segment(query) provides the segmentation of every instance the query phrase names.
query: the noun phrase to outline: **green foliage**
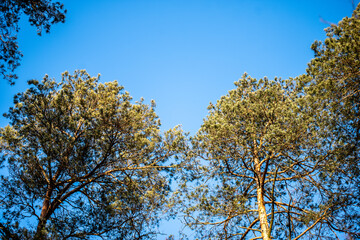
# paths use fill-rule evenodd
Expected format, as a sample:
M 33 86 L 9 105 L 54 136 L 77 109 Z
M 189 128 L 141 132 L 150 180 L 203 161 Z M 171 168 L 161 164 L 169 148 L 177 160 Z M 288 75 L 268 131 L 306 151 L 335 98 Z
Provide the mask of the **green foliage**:
M 202 166 L 197 169 L 197 184 L 184 184 L 184 190 L 179 194 L 186 198 L 182 203 L 188 225 L 196 230 L 202 238 L 227 239 L 233 237 L 244 239 L 251 237 L 261 236 L 261 232 L 268 231 L 272 237 L 283 239 L 305 236 L 309 239 L 319 236 L 335 237 L 330 223 L 340 220 L 346 210 L 352 209 L 355 205 L 344 196 L 357 192 L 345 185 L 342 189 L 333 188 L 339 186 L 331 181 L 324 183 L 328 161 L 332 162 L 331 154 L 334 150 L 330 140 L 323 133 L 314 116 L 321 115 L 326 122 L 326 115 L 322 115 L 313 108 L 312 96 L 306 95 L 300 91 L 293 80 L 284 81 L 278 78 L 271 82 L 267 78 L 258 80 L 245 76 L 235 84 L 236 88 L 220 99 L 215 106 L 211 104 L 209 114 L 198 133 L 192 140 L 193 151 L 188 156 Z M 261 218 L 268 216 L 268 220 L 261 226 Z M 266 210 L 264 214 L 261 209 L 262 204 Z M 273 225 L 270 230 L 270 218 Z
M 199 237 L 210 239 L 248 238 L 309 239 L 337 239 L 339 231 L 352 238 L 360 238 L 360 160 L 360 114 L 359 110 L 360 78 L 360 4 L 351 16 L 326 29 L 328 37 L 324 42 L 316 42 L 311 46 L 316 55 L 307 68 L 307 74 L 288 80 L 255 79 L 245 75 L 235 83 L 236 88 L 209 107 L 209 113 L 197 134 L 188 141 L 179 127 L 160 135 L 160 122 L 154 111 L 154 104 L 148 106 L 141 101 L 133 103 L 131 97 L 117 82 L 99 83 L 99 77 L 91 77 L 84 71 L 76 71 L 73 76 L 65 72 L 60 84 L 46 76 L 42 82 L 30 81 L 31 89 L 14 97 L 14 106 L 6 115 L 11 121 L 10 125 L 0 129 L 0 163 L 9 168 L 9 175 L 0 178 L 0 206 L 1 210 L 0 233 L 3 239 L 88 239 L 99 237 L 110 239 L 147 239 L 155 237 L 160 212 L 165 206 L 171 208 L 178 203 L 188 226 L 196 230 Z M 58 3 L 51 5 L 49 1 L 30 1 L 32 8 L 51 6 L 52 12 L 38 23 L 39 15 L 33 15 L 28 2 L 1 2 L 3 25 L 17 30 L 18 14 L 22 11 L 31 16 L 30 21 L 40 29 L 49 30 L 51 24 L 63 21 L 64 12 Z M 173 195 L 172 203 L 167 201 L 170 181 L 177 169 L 184 173 L 180 188 Z M 10 55 L 3 57 L 12 72 L 17 65 L 20 56 L 15 43 Z M 9 74 L 3 64 L 0 69 L 5 78 L 15 78 Z M 180 163 L 177 154 L 182 152 L 187 164 Z M 6 35 L 2 29 L 2 39 Z
M 307 71 L 307 75 L 299 77 L 301 85 L 306 86 L 305 92 L 314 98 L 316 102 L 316 107 L 323 109 L 326 114 L 331 115 L 331 120 L 326 123 L 334 135 L 337 135 L 338 140 L 352 146 L 353 150 L 359 147 L 360 133 L 360 115 L 359 111 L 360 89 L 360 6 L 359 4 L 350 18 L 346 17 L 337 25 L 333 25 L 326 29 L 328 38 L 323 42 L 316 41 L 312 46 L 316 57 L 310 62 Z
M 58 2 L 53 3 L 51 0 L 2 0 L 0 3 L 0 73 L 5 80 L 12 84 L 17 77 L 14 73 L 14 70 L 20 65 L 20 61 L 22 54 L 18 47 L 17 38 L 17 33 L 19 29 L 18 23 L 22 14 L 28 15 L 30 24 L 36 27 L 39 36 L 44 30 L 48 33 L 52 24 L 66 21 L 65 19 L 66 10 L 63 9 L 63 5 Z
M 323 96 L 323 98 L 334 100 L 333 107 L 337 107 L 340 102 L 346 103 L 354 101 L 355 98 L 359 96 L 360 59 L 360 4 L 355 10 L 352 17 L 347 17 L 340 21 L 338 25 L 333 25 L 326 29 L 328 38 L 323 42 L 316 41 L 311 47 L 314 51 L 315 57 L 310 63 L 307 72 L 308 74 L 314 82 L 313 91 L 318 92 L 318 96 Z
M 18 239 L 91 239 L 91 236 L 99 236 L 111 239 L 146 239 L 155 237 L 155 227 L 159 220 L 158 215 L 161 210 L 170 189 L 166 175 L 175 169 L 164 164 L 178 149 L 182 140 L 180 129 L 169 130 L 163 138 L 159 132 L 160 122 L 153 109 L 141 101 L 133 103 L 129 94 L 116 81 L 103 84 L 98 82 L 99 77 L 91 77 L 84 71 L 76 71 L 73 76 L 66 72 L 62 75 L 62 83 L 57 83 L 46 75 L 42 82 L 30 81 L 31 88 L 15 97 L 14 101 L 15 105 L 6 115 L 11 121 L 10 125 L 0 130 L 2 157 L 6 159 L 9 170 L 9 176 L 2 176 L 0 186 L 2 194 L 0 201 L 3 215 L 0 224 L 0 232 L 5 238 L 9 238 L 10 234 L 17 234 Z M 32 218 L 37 225 L 25 224 L 27 218 Z
M 215 106 L 211 104 L 209 108 L 210 112 L 196 136 L 192 140 L 192 151 L 186 155 L 194 165 L 194 169 L 186 177 L 196 181 L 192 183 L 185 182 L 176 196 L 182 196 L 181 204 L 187 225 L 195 229 L 201 238 L 218 239 L 260 237 L 264 238 L 297 239 L 304 237 L 308 239 L 339 239 L 339 231 L 351 238 L 359 238 L 360 172 L 359 150 L 360 146 L 360 120 L 359 115 L 360 71 L 360 4 L 355 10 L 351 18 L 345 18 L 337 25 L 333 25 L 326 30 L 328 37 L 324 42 L 315 42 L 312 46 L 316 56 L 310 63 L 306 74 L 295 79 L 284 81 L 277 79 L 270 81 L 266 79 L 256 80 L 245 75 L 241 80 L 235 83 L 236 88 L 220 99 Z
M 333 147 L 331 154 L 331 159 L 323 176 L 322 181 L 333 184 L 341 191 L 345 189 L 353 189 L 353 194 L 347 194 L 347 200 L 352 206 L 360 205 L 360 160 L 360 76 L 360 3 L 353 13 L 352 17 L 347 17 L 340 21 L 338 25 L 333 25 L 326 29 L 328 38 L 323 42 L 316 41 L 312 46 L 316 57 L 309 64 L 306 75 L 299 77 L 299 86 L 304 89 L 304 93 L 312 97 L 312 107 L 322 114 L 315 117 L 319 123 L 319 127 Z M 346 229 L 349 235 L 356 237 L 360 237 L 360 216 L 359 209 L 355 208 L 350 211 L 343 212 L 342 219 L 352 219 L 348 222 L 340 219 L 332 221 L 333 229 Z M 327 115 L 326 122 L 321 116 Z

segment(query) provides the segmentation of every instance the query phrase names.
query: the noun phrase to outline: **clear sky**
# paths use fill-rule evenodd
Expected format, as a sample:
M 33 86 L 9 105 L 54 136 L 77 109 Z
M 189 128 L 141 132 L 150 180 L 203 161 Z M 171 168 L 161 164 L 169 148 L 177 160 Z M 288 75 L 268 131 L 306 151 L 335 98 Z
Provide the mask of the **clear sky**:
M 19 77 L 15 86 L 11 86 L 4 81 L 0 81 L 0 113 L 6 112 L 11 105 L 13 95 L 27 88 L 26 81 L 30 79 L 40 79 L 46 74 L 59 80 L 62 72 L 66 70 L 72 72 L 76 69 L 86 69 L 92 76 L 100 73 L 102 82 L 117 80 L 137 100 L 142 96 L 148 104 L 152 98 L 157 102 L 157 111 L 162 123 L 162 129 L 166 130 L 181 123 L 183 129 L 194 134 L 199 128 L 207 113 L 206 109 L 210 101 L 214 102 L 234 87 L 233 82 L 237 80 L 246 72 L 256 79 L 265 76 L 272 78 L 276 77 L 288 78 L 302 74 L 313 55 L 310 47 L 313 40 L 322 40 L 326 37 L 323 29 L 329 26 L 325 21 L 336 23 L 346 16 L 350 16 L 353 10 L 351 0 L 185 0 L 62 0 L 68 12 L 65 24 L 53 25 L 50 34 L 36 35 L 36 29 L 29 26 L 26 19 L 21 20 L 19 39 L 19 45 L 24 55 L 20 66 L 16 72 Z M 0 126 L 6 126 L 7 119 L 0 117 Z M 173 226 L 164 228 L 168 233 L 175 230 Z

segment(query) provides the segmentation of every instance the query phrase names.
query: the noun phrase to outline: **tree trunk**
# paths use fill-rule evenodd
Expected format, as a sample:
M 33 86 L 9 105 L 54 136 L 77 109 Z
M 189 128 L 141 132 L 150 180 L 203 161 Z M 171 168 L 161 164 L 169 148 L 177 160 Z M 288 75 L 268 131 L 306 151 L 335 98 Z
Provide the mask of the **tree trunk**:
M 256 174 L 258 179 L 257 180 L 257 200 L 259 217 L 261 230 L 263 240 L 271 240 L 268 223 L 265 205 L 264 201 L 263 188 L 262 180 L 264 176 L 262 176 L 261 171 L 261 167 L 259 159 L 255 156 L 254 162 L 256 167 L 255 168 Z M 266 172 L 262 173 L 266 175 Z M 255 152 L 256 156 L 257 152 Z
M 269 230 L 267 216 L 264 201 L 263 191 L 260 185 L 259 187 L 258 185 L 257 192 L 258 210 L 260 222 L 262 236 L 263 240 L 270 240 Z
M 47 238 L 46 237 L 44 233 L 44 229 L 48 218 L 49 217 L 48 214 L 50 206 L 51 194 L 52 196 L 53 189 L 50 187 L 48 187 L 43 203 L 42 209 L 41 211 L 39 223 L 38 223 L 36 232 L 35 236 L 35 240 L 36 239 L 42 240 Z

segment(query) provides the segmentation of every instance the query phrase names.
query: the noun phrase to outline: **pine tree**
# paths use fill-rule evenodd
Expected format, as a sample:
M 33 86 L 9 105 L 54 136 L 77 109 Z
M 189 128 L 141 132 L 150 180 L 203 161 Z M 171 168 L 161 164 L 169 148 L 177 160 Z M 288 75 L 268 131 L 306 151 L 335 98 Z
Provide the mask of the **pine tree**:
M 332 183 L 332 189 L 328 188 L 328 192 L 337 189 L 339 196 L 346 197 L 347 201 L 350 205 L 354 206 L 360 206 L 360 110 L 360 8 L 360 3 L 352 14 L 352 17 L 346 17 L 337 24 L 339 25 L 333 25 L 326 29 L 327 37 L 324 42 L 317 41 L 312 45 L 315 55 L 314 59 L 310 62 L 307 70 L 307 74 L 298 78 L 299 88 L 304 90 L 304 94 L 307 94 L 311 100 L 313 109 L 322 113 L 314 116 L 319 124 L 319 129 L 332 146 L 331 156 L 326 169 L 324 182 Z M 360 213 L 358 207 L 355 207 L 350 210 L 341 213 L 342 217 L 333 219 L 329 224 L 334 231 L 340 230 L 344 231 L 351 237 L 360 237 Z
M 15 97 L 15 105 L 6 116 L 12 121 L 7 127 L 0 129 L 1 155 L 8 168 L 9 176 L 1 176 L 0 183 L 1 194 L 0 203 L 2 217 L 0 221 L 0 233 L 3 239 L 91 239 L 96 236 L 111 239 L 149 239 L 155 237 L 156 225 L 159 220 L 158 214 L 162 208 L 169 190 L 169 184 L 166 172 L 174 168 L 165 164 L 173 154 L 180 136 L 179 130 L 169 131 L 163 136 L 159 133 L 160 122 L 154 111 L 154 106 L 150 107 L 141 101 L 134 103 L 128 92 L 124 92 L 117 82 L 99 83 L 99 77 L 92 77 L 84 71 L 77 71 L 72 75 L 65 71 L 62 77 L 62 83 L 57 83 L 46 75 L 42 82 L 30 81 L 31 88 Z
M 202 238 L 228 239 L 232 238 L 241 239 L 253 238 L 264 239 L 298 239 L 302 237 L 309 239 L 320 237 L 336 238 L 336 231 L 348 231 L 343 228 L 334 231 L 331 225 L 333 221 L 340 219 L 348 223 L 352 220 L 342 218 L 342 214 L 355 206 L 344 195 L 353 194 L 357 191 L 346 187 L 339 189 L 333 189 L 337 184 L 331 181 L 327 182 L 327 171 L 334 149 L 330 140 L 326 138 L 314 116 L 322 115 L 323 111 L 314 111 L 312 97 L 300 91 L 293 80 L 282 80 L 254 79 L 245 75 L 242 79 L 235 83 L 236 88 L 209 107 L 210 112 L 196 136 L 192 140 L 193 152 L 189 155 L 192 161 L 198 160 L 199 167 L 197 175 L 193 175 L 199 185 L 185 184 L 181 193 L 186 197 L 183 202 L 188 225 L 195 228 Z M 325 114 L 323 120 L 329 119 Z

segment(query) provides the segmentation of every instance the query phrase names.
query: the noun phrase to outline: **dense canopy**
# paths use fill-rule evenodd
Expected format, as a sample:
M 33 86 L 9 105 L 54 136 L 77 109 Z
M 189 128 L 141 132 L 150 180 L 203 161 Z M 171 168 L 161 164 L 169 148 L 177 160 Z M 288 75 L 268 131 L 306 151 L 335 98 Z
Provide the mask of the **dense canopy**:
M 169 217 L 179 215 L 185 226 L 193 231 L 188 236 L 178 235 L 183 238 L 216 239 L 360 239 L 360 14 L 360 3 L 351 16 L 326 28 L 327 38 L 323 41 L 316 41 L 312 46 L 314 56 L 301 76 L 285 79 L 254 78 L 245 73 L 235 84 L 235 88 L 208 107 L 208 113 L 197 133 L 190 137 L 179 126 L 162 133 L 159 118 L 155 112 L 155 101 L 148 105 L 141 99 L 137 102 L 115 81 L 102 83 L 99 76 L 93 77 L 84 70 L 77 70 L 72 74 L 65 71 L 59 83 L 47 75 L 41 80 L 29 80 L 29 89 L 14 96 L 14 104 L 4 116 L 9 120 L 8 125 L 0 129 L 0 165 L 3 169 L 0 175 L 0 239 L 22 240 L 69 239 L 157 239 L 162 234 L 158 224 Z M 52 24 L 64 21 L 66 11 L 61 3 L 44 0 L 5 0 L 0 3 L 0 75 L 12 84 L 16 78 L 14 72 L 22 55 L 17 46 L 18 23 L 21 14 L 27 15 L 40 34 L 43 30 L 48 32 Z M 174 234 L 167 239 L 175 239 Z
M 153 109 L 142 102 L 131 103 L 131 97 L 116 81 L 103 84 L 98 83 L 99 77 L 91 77 L 84 71 L 77 71 L 72 75 L 65 71 L 60 84 L 46 76 L 41 82 L 30 80 L 31 88 L 15 97 L 15 105 L 6 116 L 11 119 L 11 124 L 0 131 L 2 157 L 8 163 L 9 176 L 2 176 L 0 183 L 1 192 L 0 205 L 2 213 L 2 219 L 0 223 L 0 232 L 4 239 L 87 239 L 93 236 L 107 237 L 107 239 L 144 239 L 154 237 L 158 216 L 169 190 L 169 183 L 163 170 L 171 171 L 172 167 L 163 165 L 174 153 L 178 130 L 167 132 L 163 138 L 159 132 L 160 122 Z M 23 224 L 29 220 L 29 226 Z

